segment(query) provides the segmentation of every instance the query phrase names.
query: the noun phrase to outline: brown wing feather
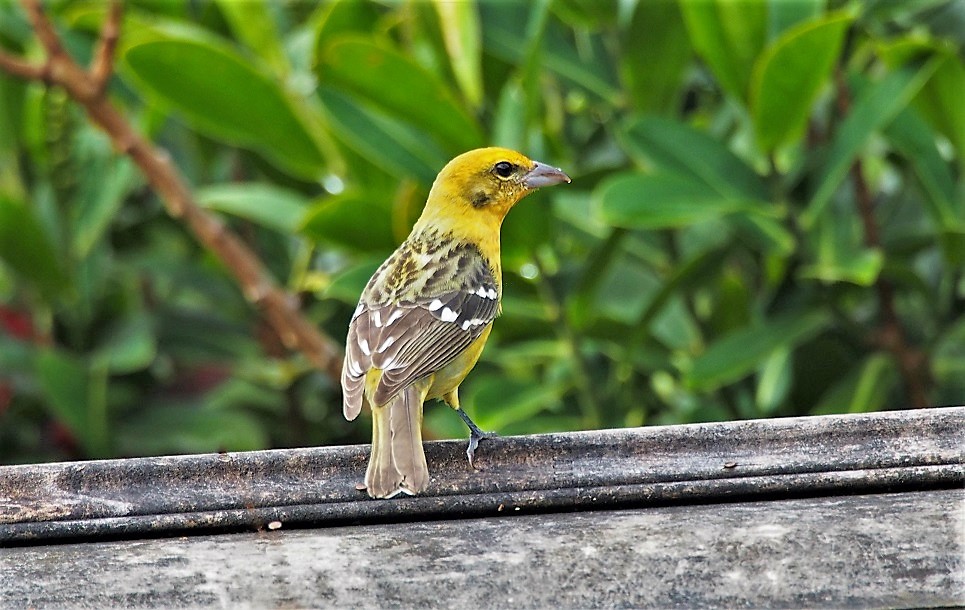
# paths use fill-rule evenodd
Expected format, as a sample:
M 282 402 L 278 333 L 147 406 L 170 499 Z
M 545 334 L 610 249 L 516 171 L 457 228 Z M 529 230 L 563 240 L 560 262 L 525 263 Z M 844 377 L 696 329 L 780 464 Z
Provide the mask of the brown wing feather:
M 342 369 L 341 382 L 343 393 L 343 414 L 347 420 L 354 420 L 361 411 L 364 394 L 365 375 L 371 368 L 371 358 L 363 353 L 358 339 L 360 331 L 364 337 L 368 332 L 369 318 L 361 315 L 364 311 L 364 306 L 360 303 L 350 324 L 346 341 L 345 356 Z
M 342 379 L 343 393 L 343 410 L 347 419 L 353 419 L 361 409 L 365 391 L 365 377 L 370 369 L 380 369 L 382 373 L 374 392 L 368 398 L 378 405 L 386 404 L 400 391 L 413 382 L 445 367 L 478 338 L 498 313 L 498 288 L 492 272 L 481 255 L 468 257 L 463 247 L 456 264 L 433 268 L 434 273 L 422 274 L 437 278 L 432 282 L 422 282 L 415 294 L 406 294 L 400 299 L 395 293 L 386 299 L 386 291 L 380 288 L 392 270 L 392 264 L 383 265 L 369 283 L 349 328 Z
M 415 309 L 405 318 L 410 318 L 414 326 L 422 331 L 417 333 L 411 333 L 411 339 L 402 341 L 399 350 L 392 359 L 392 366 L 384 369 L 381 379 L 373 398 L 378 405 L 389 400 L 400 390 L 416 380 L 440 370 L 450 363 L 475 340 L 495 317 L 497 308 L 494 300 L 491 311 L 476 311 L 467 320 L 479 320 L 477 324 L 463 327 L 462 317 L 454 321 L 443 321 L 421 306 Z

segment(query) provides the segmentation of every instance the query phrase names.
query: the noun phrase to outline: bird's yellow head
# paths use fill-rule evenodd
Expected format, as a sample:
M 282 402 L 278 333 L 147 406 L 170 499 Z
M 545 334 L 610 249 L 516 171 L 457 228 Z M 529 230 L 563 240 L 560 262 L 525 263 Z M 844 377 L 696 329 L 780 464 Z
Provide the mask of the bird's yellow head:
M 416 226 L 441 228 L 472 231 L 473 227 L 483 230 L 498 230 L 503 219 L 512 207 L 526 195 L 538 188 L 571 181 L 569 177 L 559 169 L 530 159 L 518 152 L 504 148 L 490 147 L 472 150 L 455 157 L 441 170 L 432 187 L 423 214 Z

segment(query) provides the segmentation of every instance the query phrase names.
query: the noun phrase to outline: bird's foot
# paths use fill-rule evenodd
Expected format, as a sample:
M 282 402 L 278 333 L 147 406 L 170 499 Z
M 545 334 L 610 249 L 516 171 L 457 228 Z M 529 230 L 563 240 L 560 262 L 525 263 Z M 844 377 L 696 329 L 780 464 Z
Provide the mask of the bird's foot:
M 471 431 L 469 443 L 466 452 L 470 466 L 474 469 L 476 468 L 474 461 L 475 450 L 478 446 L 480 440 L 497 437 L 499 435 L 494 432 L 485 432 L 478 430 Z
M 486 432 L 480 429 L 471 419 L 465 411 L 460 408 L 457 411 L 470 430 L 470 437 L 468 446 L 466 452 L 470 466 L 474 469 L 476 468 L 474 461 L 475 452 L 481 440 L 499 436 L 494 432 Z

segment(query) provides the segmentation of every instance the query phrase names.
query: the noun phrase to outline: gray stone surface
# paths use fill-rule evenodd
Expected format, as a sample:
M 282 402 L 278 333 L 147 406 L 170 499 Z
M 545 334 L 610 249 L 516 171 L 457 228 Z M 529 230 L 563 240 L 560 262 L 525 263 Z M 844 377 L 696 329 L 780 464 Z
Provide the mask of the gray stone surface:
M 965 604 L 965 491 L 933 491 L 519 516 L 266 532 L 0 549 L 0 607 L 273 608 L 314 607 L 542 608 L 929 607 Z

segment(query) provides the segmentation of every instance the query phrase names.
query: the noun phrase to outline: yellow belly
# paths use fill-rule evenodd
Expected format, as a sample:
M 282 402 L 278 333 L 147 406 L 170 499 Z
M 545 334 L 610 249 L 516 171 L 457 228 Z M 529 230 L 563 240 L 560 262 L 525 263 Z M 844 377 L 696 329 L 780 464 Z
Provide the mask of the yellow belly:
M 432 384 L 427 395 L 427 399 L 440 398 L 457 388 L 477 362 L 492 328 L 492 323 L 484 329 L 480 336 L 464 351 L 445 367 L 436 372 L 433 376 Z

